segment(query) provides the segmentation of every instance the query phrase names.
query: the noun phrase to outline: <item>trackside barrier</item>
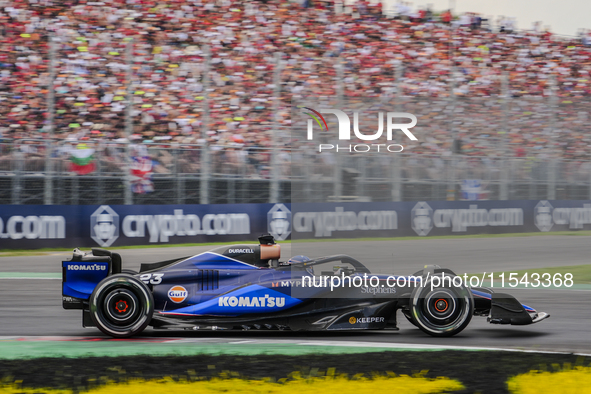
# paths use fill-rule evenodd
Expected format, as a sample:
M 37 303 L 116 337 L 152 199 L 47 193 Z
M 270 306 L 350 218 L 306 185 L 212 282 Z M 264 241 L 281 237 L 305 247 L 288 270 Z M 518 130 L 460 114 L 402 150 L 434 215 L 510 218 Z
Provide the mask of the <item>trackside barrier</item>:
M 60 206 L 30 205 L 0 205 L 0 249 L 33 249 L 49 247 L 95 247 L 212 242 L 255 241 L 260 234 L 269 232 L 278 240 L 292 239 L 427 236 L 585 230 L 591 229 L 591 200 L 516 200 L 512 201 L 476 201 L 363 202 L 335 203 L 183 205 L 64 205 Z

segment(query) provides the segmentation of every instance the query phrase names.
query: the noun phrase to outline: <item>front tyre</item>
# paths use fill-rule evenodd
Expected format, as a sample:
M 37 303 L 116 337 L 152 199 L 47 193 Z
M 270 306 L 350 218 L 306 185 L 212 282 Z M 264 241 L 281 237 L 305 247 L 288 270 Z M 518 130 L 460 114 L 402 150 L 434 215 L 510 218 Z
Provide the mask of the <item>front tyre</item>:
M 143 331 L 150 322 L 154 308 L 154 303 L 152 294 L 145 284 L 128 274 L 116 274 L 106 278 L 97 285 L 90 297 L 89 302 L 90 316 L 92 320 L 102 332 L 113 337 L 120 338 L 130 337 Z
M 460 332 L 470 323 L 474 310 L 474 303 L 472 292 L 462 284 L 461 286 L 455 286 L 447 280 L 454 278 L 446 275 L 445 277 L 438 276 L 442 280 L 434 283 L 440 283 L 444 286 L 430 288 L 434 277 L 427 279 L 423 285 L 414 289 L 411 295 L 411 306 L 410 310 L 411 318 L 421 330 L 430 335 L 440 337 L 445 337 L 452 336 Z

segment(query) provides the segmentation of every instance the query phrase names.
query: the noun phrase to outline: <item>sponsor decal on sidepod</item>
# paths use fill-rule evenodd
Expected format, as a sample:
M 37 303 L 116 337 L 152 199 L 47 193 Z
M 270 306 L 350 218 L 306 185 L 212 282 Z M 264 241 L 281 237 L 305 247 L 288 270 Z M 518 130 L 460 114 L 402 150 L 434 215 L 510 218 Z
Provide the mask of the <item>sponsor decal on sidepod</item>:
M 230 249 L 229 248 L 228 253 L 233 254 L 241 254 L 254 253 L 253 249 L 249 249 L 247 248 L 245 249 Z
M 180 303 L 184 301 L 187 298 L 188 294 L 187 290 L 182 286 L 177 286 L 172 287 L 168 292 L 168 295 L 169 299 L 175 303 Z
M 237 297 L 233 296 L 229 297 L 220 297 L 218 300 L 218 306 L 224 306 L 235 307 L 239 306 L 252 307 L 281 307 L 285 306 L 285 297 L 272 297 L 267 294 L 265 296 L 259 297 Z
M 363 323 L 373 323 L 384 322 L 385 318 L 383 317 L 363 317 L 359 318 L 351 317 L 349 318 L 349 322 L 350 324 Z

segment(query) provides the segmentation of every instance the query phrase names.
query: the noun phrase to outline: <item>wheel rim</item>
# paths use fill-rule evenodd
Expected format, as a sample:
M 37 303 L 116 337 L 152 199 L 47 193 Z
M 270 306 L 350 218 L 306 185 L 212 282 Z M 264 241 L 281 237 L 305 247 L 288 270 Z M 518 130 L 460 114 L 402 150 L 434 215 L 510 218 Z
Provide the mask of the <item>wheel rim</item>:
M 105 316 L 115 325 L 125 325 L 136 318 L 139 312 L 138 303 L 138 299 L 134 293 L 127 289 L 115 289 L 106 295 L 103 307 Z
M 455 298 L 449 289 L 438 289 L 427 294 L 424 301 L 423 306 L 424 313 L 432 323 L 445 324 L 450 322 L 457 316 L 458 310 L 458 306 Z
M 413 297 L 413 304 L 412 311 L 415 321 L 425 330 L 433 334 L 448 335 L 462 329 L 471 316 L 471 301 L 469 290 L 463 287 L 439 288 L 429 289 L 429 282 Z

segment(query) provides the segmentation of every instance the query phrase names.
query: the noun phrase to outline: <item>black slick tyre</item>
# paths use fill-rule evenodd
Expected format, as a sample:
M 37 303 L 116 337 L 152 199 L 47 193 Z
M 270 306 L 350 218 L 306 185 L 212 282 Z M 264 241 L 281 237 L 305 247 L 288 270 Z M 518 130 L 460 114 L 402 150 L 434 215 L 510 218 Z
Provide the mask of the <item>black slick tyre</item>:
M 95 288 L 89 300 L 90 317 L 97 327 L 104 333 L 116 338 L 124 338 L 133 336 L 141 332 L 147 327 L 151 320 L 154 308 L 153 295 L 144 283 L 128 274 L 117 274 L 108 277 L 101 281 Z
M 441 284 L 441 286 L 431 288 L 434 277 L 423 277 L 423 285 L 415 288 L 411 294 L 410 307 L 410 317 L 413 323 L 424 332 L 432 336 L 441 337 L 449 337 L 457 334 L 467 327 L 470 322 L 474 312 L 474 301 L 471 290 L 463 285 L 457 286 L 452 283 L 453 276 L 445 275 L 444 280 L 441 275 L 437 275 L 441 281 L 436 280 L 435 284 Z

